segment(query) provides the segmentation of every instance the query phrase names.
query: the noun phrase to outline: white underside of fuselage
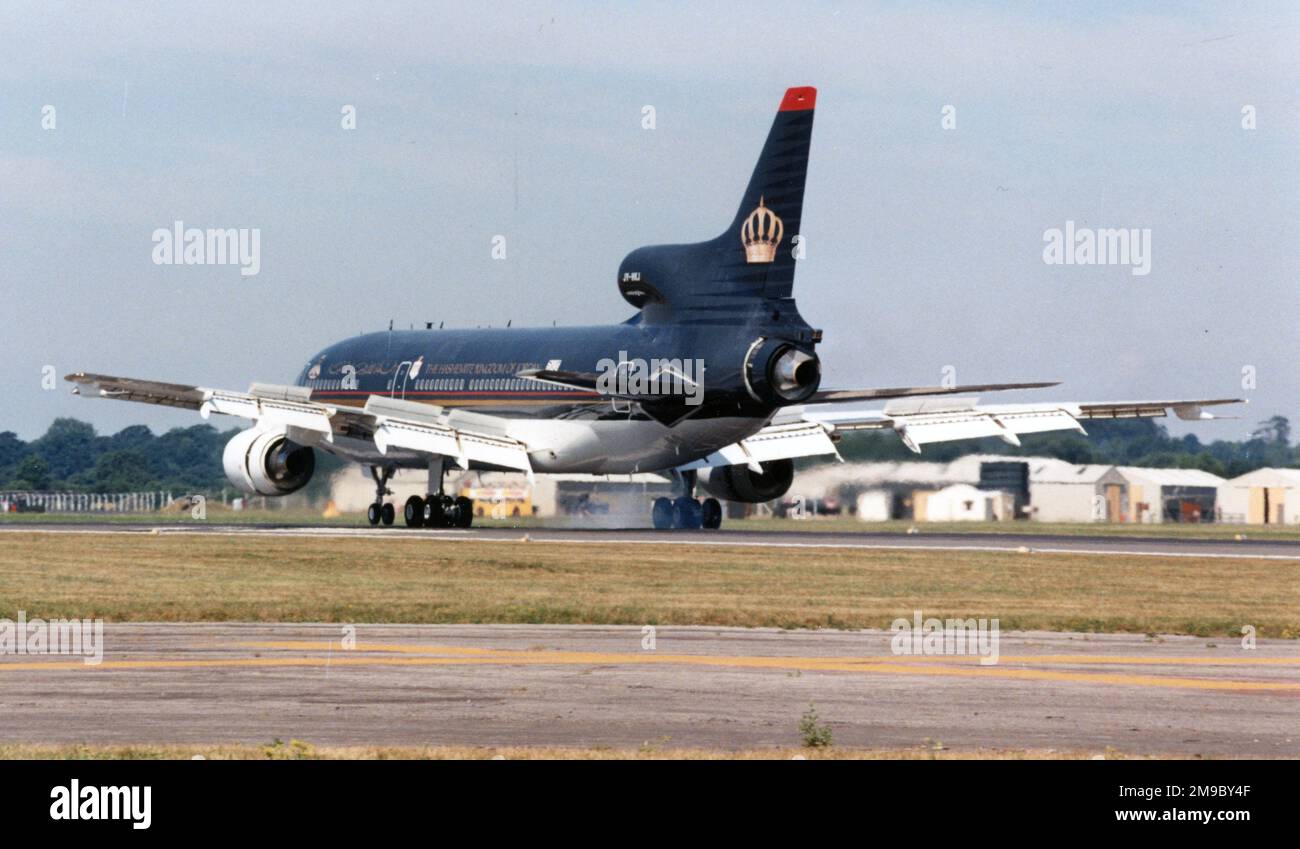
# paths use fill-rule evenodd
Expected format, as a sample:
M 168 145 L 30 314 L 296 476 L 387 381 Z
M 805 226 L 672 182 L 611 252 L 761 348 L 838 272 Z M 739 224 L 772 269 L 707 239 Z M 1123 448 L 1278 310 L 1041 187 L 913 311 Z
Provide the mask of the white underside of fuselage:
M 530 447 L 529 456 L 535 473 L 625 474 L 664 471 L 696 460 L 759 431 L 767 423 L 763 419 L 744 417 L 683 420 L 671 427 L 652 420 L 567 420 L 527 418 L 505 419 L 508 435 Z M 394 449 L 381 454 L 372 441 L 336 436 L 334 443 L 319 443 L 318 447 L 349 460 L 369 465 L 390 465 L 424 468 L 431 458 L 426 455 Z

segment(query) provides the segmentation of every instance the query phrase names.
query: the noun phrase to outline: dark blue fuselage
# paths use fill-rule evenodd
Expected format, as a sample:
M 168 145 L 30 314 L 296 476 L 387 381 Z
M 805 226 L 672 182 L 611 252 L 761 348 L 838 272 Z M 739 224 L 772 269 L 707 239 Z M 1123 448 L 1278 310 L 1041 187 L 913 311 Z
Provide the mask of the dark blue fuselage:
M 789 305 L 783 321 L 718 325 L 631 322 L 613 326 L 389 331 L 361 335 L 333 344 L 311 358 L 298 377 L 296 384 L 313 388 L 313 400 L 362 407 L 369 396 L 378 395 L 453 407 L 462 406 L 513 417 L 606 416 L 627 419 L 627 408 L 589 388 L 559 385 L 517 376 L 528 369 L 597 374 L 602 360 L 630 359 L 701 362 L 704 368 L 702 402 L 691 418 L 723 415 L 765 419 L 781 404 L 752 395 L 743 374 L 746 354 L 758 339 L 781 338 L 811 350 L 811 331 Z M 668 397 L 662 403 L 668 407 L 683 407 L 683 399 Z

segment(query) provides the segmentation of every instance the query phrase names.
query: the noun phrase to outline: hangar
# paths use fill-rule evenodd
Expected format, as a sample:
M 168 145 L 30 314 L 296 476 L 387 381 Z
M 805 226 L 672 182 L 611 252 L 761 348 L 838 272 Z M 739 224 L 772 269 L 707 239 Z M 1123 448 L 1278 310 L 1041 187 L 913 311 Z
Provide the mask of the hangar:
M 1263 468 L 1242 475 L 1227 481 L 1222 488 L 1222 509 L 1226 517 L 1251 524 L 1291 524 L 1300 523 L 1300 469 L 1276 468 Z
M 1222 477 L 1198 469 L 1163 469 L 1122 466 L 1116 468 L 1128 485 L 1129 514 L 1125 521 L 1147 523 L 1215 521 L 1219 512 L 1218 492 L 1228 482 Z
M 1034 520 L 1046 522 L 1087 522 L 1092 521 L 1121 522 L 1130 520 L 1128 481 L 1115 466 L 1099 464 L 1077 465 L 1054 459 L 1035 459 L 1030 461 L 1029 474 L 1030 502 L 1029 513 Z

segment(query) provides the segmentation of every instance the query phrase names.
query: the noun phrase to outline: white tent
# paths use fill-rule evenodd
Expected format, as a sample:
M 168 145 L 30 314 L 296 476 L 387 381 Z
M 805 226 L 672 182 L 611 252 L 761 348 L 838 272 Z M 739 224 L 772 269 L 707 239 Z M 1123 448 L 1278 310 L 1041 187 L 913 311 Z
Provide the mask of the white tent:
M 1219 489 L 1228 482 L 1223 478 L 1197 469 L 1162 469 L 1122 466 L 1116 468 L 1128 484 L 1129 521 L 1144 523 L 1160 523 L 1170 521 L 1193 521 L 1210 520 L 1216 514 Z
M 1029 470 L 1030 516 L 1036 521 L 1057 522 L 1123 521 L 1127 514 L 1127 482 L 1114 466 L 1097 464 L 1075 465 L 1057 460 L 1031 462 Z
M 968 484 L 953 484 L 919 498 L 916 507 L 916 517 L 918 521 L 999 521 L 1012 519 L 1014 507 L 1013 497 L 1007 492 L 982 490 Z
M 1242 475 L 1226 482 L 1222 488 L 1221 507 L 1225 521 L 1236 521 L 1254 524 L 1300 524 L 1300 469 L 1276 468 L 1263 468 Z

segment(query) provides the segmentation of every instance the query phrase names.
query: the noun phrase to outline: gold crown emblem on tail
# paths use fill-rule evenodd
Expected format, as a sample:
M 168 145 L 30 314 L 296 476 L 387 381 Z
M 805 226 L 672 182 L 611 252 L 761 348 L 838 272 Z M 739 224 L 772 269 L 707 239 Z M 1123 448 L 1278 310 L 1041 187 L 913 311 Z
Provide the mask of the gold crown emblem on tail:
M 783 237 L 783 224 L 781 218 L 764 205 L 764 199 L 760 196 L 760 202 L 757 208 L 746 218 L 742 227 L 741 239 L 745 249 L 747 263 L 769 263 L 774 261 L 777 248 Z

